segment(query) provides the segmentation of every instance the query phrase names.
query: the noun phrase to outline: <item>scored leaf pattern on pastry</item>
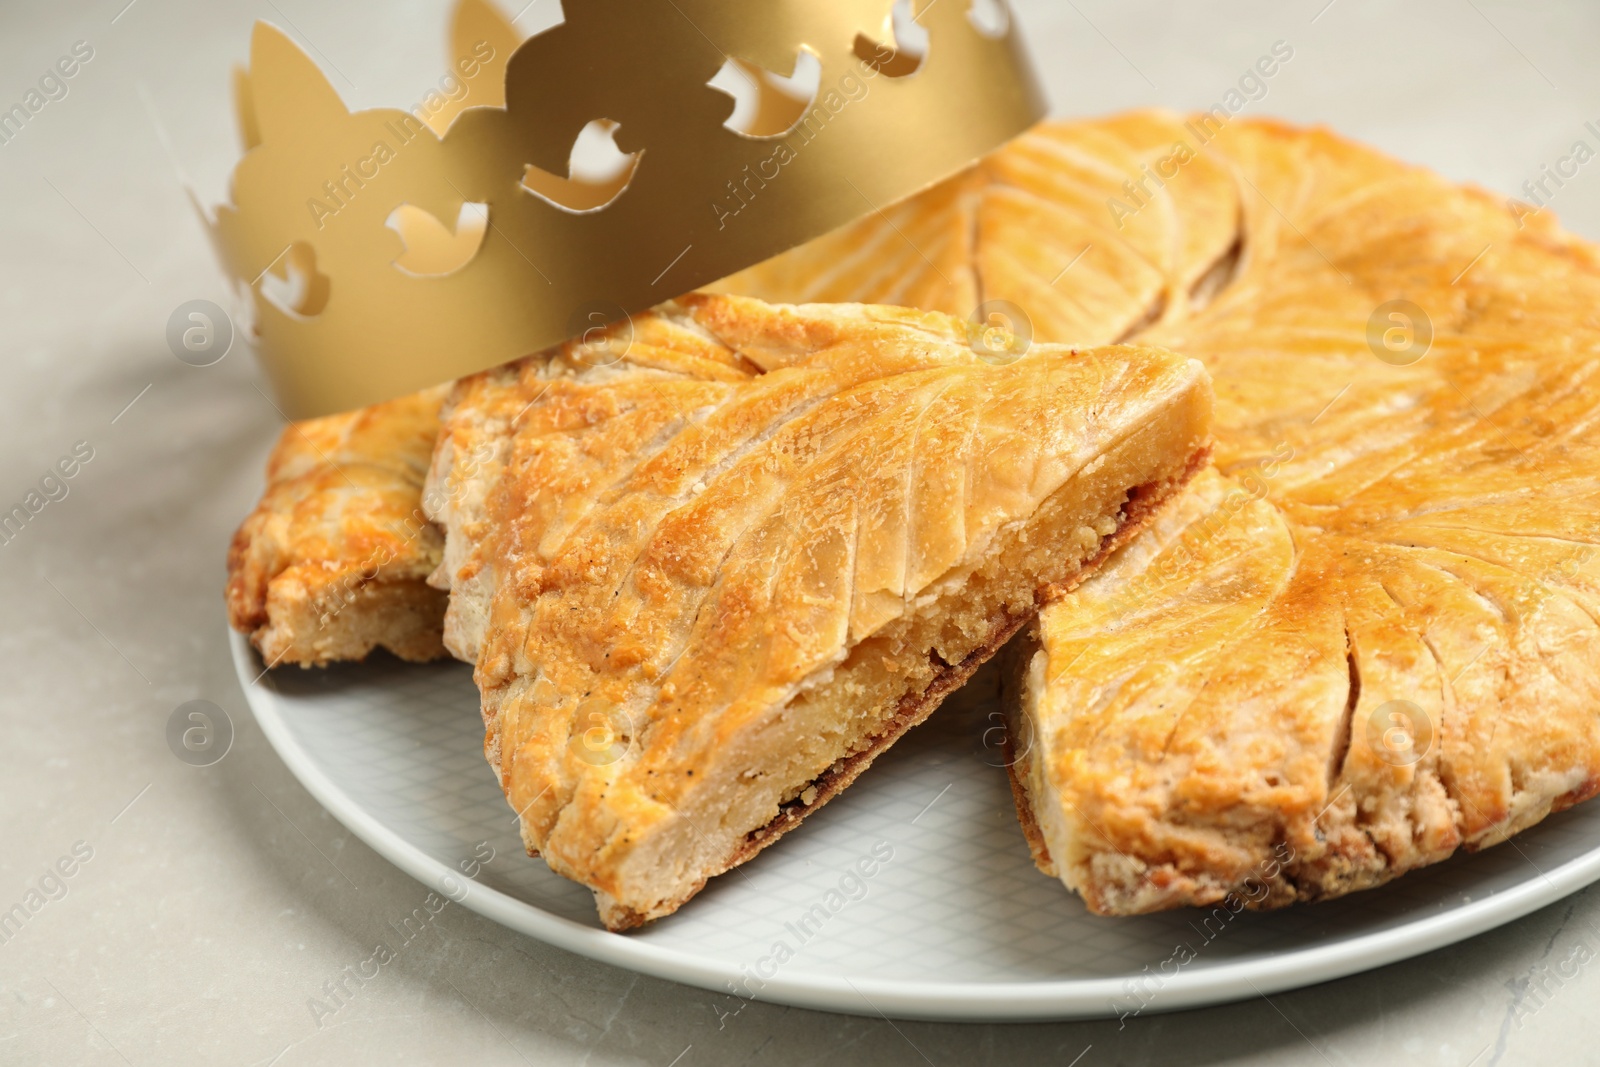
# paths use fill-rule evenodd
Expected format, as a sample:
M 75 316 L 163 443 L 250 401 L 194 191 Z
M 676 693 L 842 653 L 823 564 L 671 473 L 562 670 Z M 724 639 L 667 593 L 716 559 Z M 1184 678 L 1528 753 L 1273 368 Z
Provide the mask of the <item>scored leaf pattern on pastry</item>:
M 959 315 L 987 300 L 1010 299 L 1032 317 L 1035 337 L 1078 344 L 1133 338 L 1202 359 L 1215 379 L 1218 469 L 1166 521 L 1167 541 L 1148 538 L 1043 619 L 1049 681 L 1034 746 L 1018 772 L 1034 772 L 1043 830 L 1071 854 L 1046 859 L 1097 911 L 1128 912 L 1216 900 L 1258 877 L 1280 844 L 1295 858 L 1269 879 L 1271 904 L 1362 889 L 1467 846 L 1487 846 L 1600 789 L 1600 317 L 1600 257 L 1542 213 L 1531 215 L 1318 130 L 1240 119 L 1201 142 L 1196 121 L 1146 111 L 1093 122 L 1042 127 L 945 186 L 724 283 L 807 299 L 919 292 Z M 829 274 L 829 261 L 876 263 L 877 273 Z M 1394 319 L 1380 309 L 1393 300 L 1421 310 Z M 965 261 L 939 255 L 965 234 Z
M 305 421 L 286 427 L 268 460 L 263 498 L 236 531 L 230 546 L 225 596 L 231 626 L 249 635 L 267 665 L 321 666 L 338 659 L 360 659 L 380 645 L 406 660 L 423 661 L 446 655 L 440 632 L 445 599 L 424 581 L 441 560 L 443 538 L 422 513 L 422 487 L 439 429 L 439 408 L 448 385 L 350 413 Z
M 813 733 L 791 702 L 884 634 L 892 622 L 962 588 L 971 572 L 1075 474 L 1206 390 L 1196 363 L 1145 349 L 1041 346 L 1003 365 L 978 358 L 960 324 L 944 316 L 855 305 L 781 308 L 734 298 L 697 296 L 635 321 L 632 342 L 607 366 L 582 344 L 462 381 L 448 408 L 433 481 L 461 488 L 435 516 L 449 531 L 445 574 L 453 584 L 446 638 L 453 652 L 476 661 L 489 749 L 528 843 L 561 872 L 643 910 L 627 869 L 640 842 L 708 805 L 707 791 L 728 791 L 725 817 L 744 818 L 733 794 L 779 759 L 807 764 L 781 771 L 803 785 L 853 753 L 854 736 L 807 736 L 794 751 L 774 755 L 761 746 L 790 714 Z M 915 656 L 931 681 L 936 663 L 961 664 L 996 623 L 990 617 L 955 623 Z M 728 859 L 688 849 L 661 860 L 717 874 Z M 1138 469 L 1181 465 L 1204 441 L 1186 439 Z M 752 825 L 703 827 L 711 836 L 737 839 L 771 821 L 783 796 Z M 1034 585 L 1004 609 L 1019 619 L 1034 610 Z M 908 658 L 887 636 L 879 655 Z M 861 719 L 893 712 L 862 701 Z M 1087 552 L 1116 525 L 1087 533 Z

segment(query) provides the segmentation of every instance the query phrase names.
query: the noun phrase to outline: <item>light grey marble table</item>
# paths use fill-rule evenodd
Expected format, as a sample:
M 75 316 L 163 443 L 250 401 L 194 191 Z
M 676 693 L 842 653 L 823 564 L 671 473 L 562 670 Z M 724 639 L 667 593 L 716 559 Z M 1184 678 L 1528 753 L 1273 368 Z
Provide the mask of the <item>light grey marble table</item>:
M 236 147 L 226 92 L 230 65 L 243 59 L 253 18 L 272 19 L 312 45 L 352 105 L 404 104 L 436 81 L 445 8 L 440 0 L 320 3 L 307 0 L 7 0 L 0 8 L 0 108 L 8 108 L 76 45 L 93 54 L 0 154 L 0 506 L 10 508 L 76 445 L 93 456 L 0 555 L 0 910 L 46 883 L 46 903 L 0 945 L 0 1064 L 677 1064 L 995 1064 L 1290 1063 L 1443 1065 L 1600 1063 L 1593 1022 L 1600 967 L 1560 981 L 1548 968 L 1600 937 L 1600 890 L 1591 890 L 1471 942 L 1358 977 L 1254 1002 L 1130 1021 L 1012 1027 L 893 1023 L 756 1004 L 719 1027 L 723 997 L 578 959 L 455 908 L 334 1021 L 319 1029 L 307 1003 L 328 979 L 368 955 L 382 916 L 409 912 L 419 887 L 345 831 L 288 774 L 251 720 L 229 663 L 220 591 L 227 538 L 258 492 L 260 466 L 280 423 L 242 352 L 202 370 L 178 362 L 165 345 L 167 316 L 184 300 L 225 296 L 180 184 L 180 169 L 208 201 L 221 200 Z M 1464 0 L 1388 5 L 1348 0 L 1167 6 L 1094 0 L 1031 0 L 1020 7 L 1059 114 L 1092 114 L 1135 105 L 1208 106 L 1279 40 L 1294 52 L 1248 111 L 1322 122 L 1455 177 L 1509 193 L 1554 164 L 1600 115 L 1600 6 Z M 174 707 L 197 697 L 222 705 L 238 730 L 233 749 L 217 766 L 196 770 L 173 757 L 163 733 Z M 1600 238 L 1600 166 L 1557 190 L 1553 206 L 1574 230 Z M 520 25 L 549 24 L 559 0 L 533 0 Z

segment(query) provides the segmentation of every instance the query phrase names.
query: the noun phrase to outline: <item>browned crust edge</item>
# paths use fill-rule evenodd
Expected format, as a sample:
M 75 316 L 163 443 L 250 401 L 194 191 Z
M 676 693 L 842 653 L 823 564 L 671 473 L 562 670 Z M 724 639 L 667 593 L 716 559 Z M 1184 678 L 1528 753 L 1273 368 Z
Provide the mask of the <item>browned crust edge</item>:
M 1032 805 L 1025 788 L 1016 772 L 1014 764 L 1007 764 L 1007 776 L 1020 825 L 1035 865 L 1041 872 L 1048 873 L 1053 863 L 1048 847 L 1038 822 L 1032 811 Z M 1004 749 L 1008 760 L 1013 758 L 1010 753 L 1009 734 Z
M 1018 650 L 1014 662 L 1004 675 L 1002 699 L 1007 711 L 1008 728 L 1004 732 L 1002 750 L 1007 776 L 1019 823 L 1036 866 L 1047 874 L 1053 862 L 1026 788 L 1016 770 L 1020 759 L 1015 750 L 1014 736 L 1020 726 L 1022 691 L 1021 672 L 1026 669 L 1032 654 L 1025 656 Z M 1192 455 L 1184 472 L 1166 491 L 1160 491 L 1160 484 L 1139 487 L 1132 492 L 1124 511 L 1129 517 L 1123 529 L 1142 530 L 1210 460 L 1211 447 L 1207 446 Z M 1081 571 L 1070 587 L 1058 587 L 1050 599 L 1069 593 L 1119 545 L 1109 542 L 1123 537 L 1120 528 L 1094 560 Z M 1029 652 L 1037 649 L 1037 642 L 1029 642 Z
M 904 734 L 930 716 L 946 696 L 960 687 L 1025 625 L 1037 617 L 1037 610 L 1018 616 L 1003 611 L 984 643 L 959 663 L 942 668 L 921 693 L 907 694 L 885 728 L 871 738 L 862 750 L 841 759 L 807 785 L 816 792 L 809 803 L 798 798 L 780 807 L 779 814 L 765 825 L 749 833 L 721 868 L 708 874 L 662 914 L 671 914 L 700 892 L 708 879 L 746 863 L 847 787 Z M 1036 606 L 1041 606 L 1069 592 L 1096 570 L 1106 558 L 1144 529 L 1164 504 L 1172 498 L 1210 461 L 1210 443 L 1193 453 L 1179 476 L 1134 487 L 1122 509 L 1123 521 L 1069 582 L 1047 585 L 1036 593 Z M 644 925 L 652 917 L 612 901 L 602 909 L 608 930 L 622 932 Z M 1028 834 L 1029 809 L 1021 801 L 1007 749 L 1008 775 L 1012 777 L 1019 816 Z
M 425 663 L 449 656 L 443 642 L 443 617 L 448 595 L 430 587 L 420 578 L 367 579 L 358 575 L 357 580 L 334 589 L 332 596 L 263 596 L 258 620 L 230 620 L 233 628 L 246 635 L 269 669 L 298 665 L 301 669 L 324 668 L 336 662 L 362 662 L 380 648 L 409 663 Z
M 1024 784 L 1017 771 L 1017 765 L 1022 757 L 1016 752 L 1015 736 L 1023 726 L 1021 705 L 1024 693 L 1024 675 L 1039 645 L 1036 633 L 1029 632 L 1026 640 L 1014 644 L 1007 654 L 1010 660 L 1002 671 L 1001 698 L 1007 728 L 1003 731 L 1002 756 L 1018 820 L 1036 867 L 1042 872 L 1049 873 L 1053 862 Z

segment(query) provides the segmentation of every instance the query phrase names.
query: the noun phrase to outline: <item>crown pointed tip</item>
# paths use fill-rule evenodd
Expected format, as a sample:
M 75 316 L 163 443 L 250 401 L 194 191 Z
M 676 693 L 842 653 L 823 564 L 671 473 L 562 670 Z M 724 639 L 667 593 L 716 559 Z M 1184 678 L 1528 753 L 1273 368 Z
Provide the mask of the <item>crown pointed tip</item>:
M 251 43 L 251 66 L 255 66 L 274 50 L 285 47 L 298 48 L 286 32 L 267 20 L 259 19 L 252 26 Z
M 324 119 L 349 114 L 336 90 L 317 64 L 284 30 L 264 20 L 257 20 L 252 33 L 250 66 L 247 81 L 256 113 L 255 141 L 272 139 L 274 133 L 310 119 Z

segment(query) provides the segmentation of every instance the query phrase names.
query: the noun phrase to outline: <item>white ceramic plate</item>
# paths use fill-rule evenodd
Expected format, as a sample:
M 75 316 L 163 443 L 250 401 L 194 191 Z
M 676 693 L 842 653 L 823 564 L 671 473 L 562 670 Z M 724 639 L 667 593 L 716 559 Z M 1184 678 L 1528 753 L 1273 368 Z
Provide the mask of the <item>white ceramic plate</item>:
M 257 721 L 293 773 L 342 824 L 407 873 L 498 923 L 582 955 L 664 978 L 770 1002 L 865 1015 L 966 1020 L 1060 1019 L 1165 1011 L 1233 1000 L 1321 982 L 1423 953 L 1513 920 L 1600 879 L 1600 802 L 1549 819 L 1508 844 L 1419 871 L 1377 890 L 1266 914 L 1187 911 L 1120 920 L 1092 917 L 1075 896 L 1034 868 L 1015 817 L 989 714 L 995 710 L 981 676 L 884 756 L 849 790 L 747 865 L 718 878 L 676 915 L 628 935 L 611 934 L 597 924 L 589 892 L 523 855 L 510 811 L 483 757 L 477 694 L 465 664 L 411 666 L 389 658 L 322 671 L 276 670 L 255 683 L 262 663 L 237 633 L 232 646 L 239 677 Z M 495 857 L 468 880 L 473 860 L 483 841 Z

